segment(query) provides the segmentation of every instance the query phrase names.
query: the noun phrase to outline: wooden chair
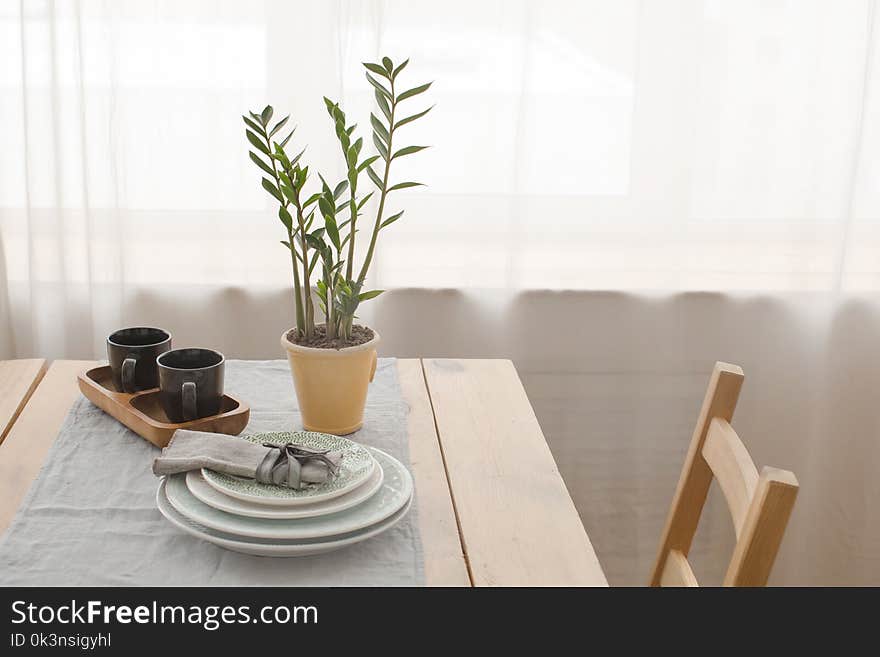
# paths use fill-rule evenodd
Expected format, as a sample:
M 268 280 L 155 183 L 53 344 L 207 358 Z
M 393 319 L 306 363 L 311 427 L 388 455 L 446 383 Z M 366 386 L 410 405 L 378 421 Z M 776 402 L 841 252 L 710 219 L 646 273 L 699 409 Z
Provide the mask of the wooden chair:
M 724 586 L 765 586 L 774 562 L 799 488 L 796 477 L 791 472 L 765 466 L 759 474 L 746 448 L 730 424 L 744 377 L 741 368 L 735 365 L 718 362 L 714 368 L 666 523 L 650 582 L 652 586 L 699 586 L 687 558 L 713 476 L 718 481 L 732 516 L 737 539 L 733 554 L 724 580 Z

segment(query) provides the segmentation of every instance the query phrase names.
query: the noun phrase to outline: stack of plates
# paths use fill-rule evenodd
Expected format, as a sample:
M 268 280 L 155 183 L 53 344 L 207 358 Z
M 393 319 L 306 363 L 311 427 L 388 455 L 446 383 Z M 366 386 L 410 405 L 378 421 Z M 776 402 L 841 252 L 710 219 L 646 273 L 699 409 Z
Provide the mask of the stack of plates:
M 170 521 L 184 531 L 217 545 L 234 551 L 265 556 L 302 556 L 331 551 L 365 540 L 390 528 L 408 512 L 412 500 L 413 486 L 411 475 L 400 462 L 380 450 L 363 446 L 341 437 L 311 432 L 278 432 L 248 435 L 242 438 L 259 444 L 270 443 L 279 445 L 291 442 L 318 449 L 340 450 L 343 454 L 338 474 L 325 484 L 314 485 L 298 490 L 266 484 L 205 469 L 162 478 L 157 494 L 159 511 Z

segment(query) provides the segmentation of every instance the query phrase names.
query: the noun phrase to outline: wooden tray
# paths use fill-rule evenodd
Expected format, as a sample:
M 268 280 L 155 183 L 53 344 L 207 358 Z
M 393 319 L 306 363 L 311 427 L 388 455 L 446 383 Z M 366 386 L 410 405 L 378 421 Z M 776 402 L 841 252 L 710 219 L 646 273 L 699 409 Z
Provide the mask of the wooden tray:
M 159 389 L 155 388 L 133 394 L 121 393 L 115 390 L 109 365 L 86 370 L 78 375 L 79 387 L 84 396 L 97 406 L 146 440 L 159 447 L 165 447 L 176 429 L 184 429 L 237 435 L 245 428 L 249 419 L 249 406 L 230 395 L 223 395 L 220 414 L 178 424 L 170 423 L 159 402 Z

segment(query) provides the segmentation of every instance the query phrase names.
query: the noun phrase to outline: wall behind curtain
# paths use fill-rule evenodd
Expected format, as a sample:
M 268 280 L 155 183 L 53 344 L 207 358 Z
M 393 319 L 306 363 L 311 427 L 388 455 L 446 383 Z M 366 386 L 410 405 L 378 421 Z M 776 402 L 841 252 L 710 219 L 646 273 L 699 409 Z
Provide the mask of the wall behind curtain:
M 292 322 L 287 266 L 274 213 L 247 155 L 240 114 L 270 102 L 299 125 L 297 139 L 312 164 L 333 178 L 342 174 L 322 94 L 338 100 L 365 127 L 372 95 L 358 63 L 382 55 L 411 59 L 408 81 L 437 80 L 426 98 L 438 105 L 411 133 L 411 142 L 434 145 L 428 152 L 401 161 L 400 179 L 424 180 L 430 187 L 399 193 L 406 215 L 384 236 L 373 268 L 372 285 L 391 290 L 363 314 L 383 332 L 385 354 L 513 357 L 562 470 L 612 583 L 644 582 L 711 365 L 718 358 L 741 363 L 748 377 L 737 423 L 758 461 L 795 469 L 804 487 L 775 576 L 777 583 L 880 583 L 880 528 L 869 511 L 879 494 L 871 476 L 880 459 L 874 406 L 880 272 L 880 134 L 875 3 L 869 0 L 794 2 L 672 1 L 320 2 L 0 0 L 0 357 L 100 357 L 108 330 L 140 321 L 170 326 L 180 343 L 208 342 L 238 357 L 277 357 L 277 335 Z M 731 532 L 721 505 L 712 499 L 696 554 L 710 583 L 729 553 Z

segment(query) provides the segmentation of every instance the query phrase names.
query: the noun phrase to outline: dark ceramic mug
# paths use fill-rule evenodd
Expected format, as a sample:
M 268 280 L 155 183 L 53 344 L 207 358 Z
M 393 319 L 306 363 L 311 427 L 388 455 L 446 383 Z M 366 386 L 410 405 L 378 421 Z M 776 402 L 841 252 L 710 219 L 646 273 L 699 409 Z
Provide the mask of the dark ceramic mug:
M 159 355 L 171 349 L 171 334 L 163 329 L 152 327 L 133 327 L 117 330 L 107 338 L 107 350 L 114 386 L 118 392 L 131 393 L 157 387 L 159 378 L 156 361 Z
M 218 414 L 223 396 L 225 359 L 222 354 L 214 350 L 199 348 L 183 348 L 165 352 L 157 360 L 159 374 L 160 402 L 169 420 L 174 423 L 180 423 Z

